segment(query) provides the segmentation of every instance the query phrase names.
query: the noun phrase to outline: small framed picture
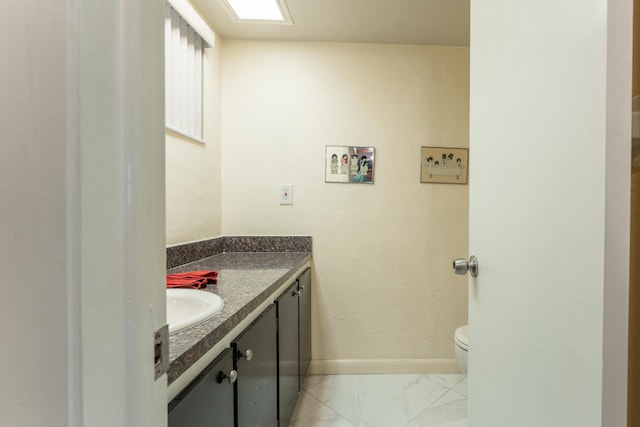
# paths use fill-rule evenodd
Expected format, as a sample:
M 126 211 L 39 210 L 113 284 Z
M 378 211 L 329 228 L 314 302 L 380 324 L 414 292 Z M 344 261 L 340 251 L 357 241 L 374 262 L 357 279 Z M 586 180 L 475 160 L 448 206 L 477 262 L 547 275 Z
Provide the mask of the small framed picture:
M 420 183 L 427 183 L 462 184 L 467 184 L 468 172 L 468 148 L 433 147 L 421 147 L 421 168 Z
M 326 146 L 325 173 L 325 182 L 330 183 L 372 184 L 374 181 L 375 157 L 375 151 L 374 147 L 336 146 Z

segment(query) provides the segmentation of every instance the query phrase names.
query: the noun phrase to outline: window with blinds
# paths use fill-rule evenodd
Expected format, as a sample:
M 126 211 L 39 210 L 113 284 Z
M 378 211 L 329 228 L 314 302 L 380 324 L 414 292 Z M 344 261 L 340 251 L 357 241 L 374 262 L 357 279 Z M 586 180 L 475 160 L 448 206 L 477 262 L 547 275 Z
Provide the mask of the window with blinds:
M 202 141 L 203 81 L 203 56 L 204 48 L 208 47 L 201 37 L 173 7 L 166 2 L 165 23 L 165 77 L 166 127 L 174 131 L 195 139 Z

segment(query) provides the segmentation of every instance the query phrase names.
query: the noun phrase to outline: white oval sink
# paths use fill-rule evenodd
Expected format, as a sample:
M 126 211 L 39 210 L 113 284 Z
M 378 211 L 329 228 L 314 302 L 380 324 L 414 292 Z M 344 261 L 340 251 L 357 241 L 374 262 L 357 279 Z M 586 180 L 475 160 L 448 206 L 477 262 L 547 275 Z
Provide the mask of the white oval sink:
M 169 326 L 169 333 L 173 333 L 187 328 L 205 320 L 214 315 L 222 309 L 224 305 L 223 299 L 213 293 L 205 291 L 192 289 L 179 289 L 171 288 L 166 290 L 167 318 Z

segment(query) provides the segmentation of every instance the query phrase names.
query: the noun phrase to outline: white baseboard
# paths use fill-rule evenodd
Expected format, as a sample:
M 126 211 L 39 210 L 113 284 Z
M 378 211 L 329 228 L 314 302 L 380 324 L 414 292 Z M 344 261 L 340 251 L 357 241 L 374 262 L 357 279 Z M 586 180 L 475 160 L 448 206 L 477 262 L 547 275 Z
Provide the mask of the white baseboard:
M 328 375 L 337 374 L 402 374 L 413 373 L 436 374 L 447 374 L 460 373 L 455 359 L 355 359 L 343 360 L 335 359 L 333 360 L 312 360 L 309 369 L 308 374 L 324 374 Z

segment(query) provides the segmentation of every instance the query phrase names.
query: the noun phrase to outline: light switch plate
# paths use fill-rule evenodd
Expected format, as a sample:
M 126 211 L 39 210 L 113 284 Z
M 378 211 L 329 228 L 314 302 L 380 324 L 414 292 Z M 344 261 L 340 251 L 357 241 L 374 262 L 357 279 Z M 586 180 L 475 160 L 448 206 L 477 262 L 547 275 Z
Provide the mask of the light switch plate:
M 280 187 L 280 204 L 283 205 L 291 205 L 293 204 L 292 193 L 292 184 L 281 184 Z

